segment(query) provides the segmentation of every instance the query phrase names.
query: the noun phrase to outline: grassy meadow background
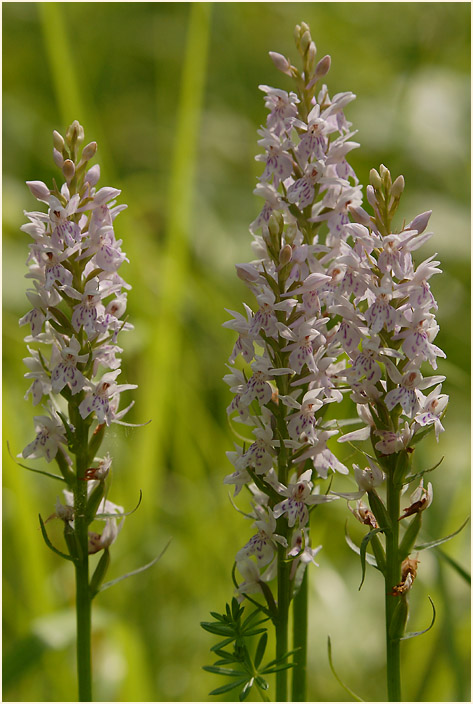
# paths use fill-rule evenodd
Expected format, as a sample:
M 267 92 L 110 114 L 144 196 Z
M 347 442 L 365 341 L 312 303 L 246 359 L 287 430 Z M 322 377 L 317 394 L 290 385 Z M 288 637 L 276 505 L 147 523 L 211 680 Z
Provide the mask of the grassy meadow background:
M 209 691 L 225 682 L 203 671 L 215 639 L 198 625 L 232 598 L 231 570 L 235 553 L 251 535 L 251 525 L 231 507 L 223 477 L 232 471 L 224 453 L 234 445 L 225 410 L 232 397 L 222 379 L 235 336 L 223 327 L 227 308 L 242 311 L 242 300 L 252 301 L 234 272 L 234 263 L 252 259 L 248 226 L 262 205 L 252 192 L 262 167 L 253 158 L 258 152 L 256 131 L 266 116 L 259 83 L 290 89 L 289 79 L 276 71 L 267 54 L 270 49 L 297 59 L 291 33 L 296 23 L 309 22 L 320 57 L 330 52 L 333 66 L 327 78 L 330 93 L 352 90 L 358 99 L 346 109 L 361 144 L 349 160 L 365 185 L 370 168 L 383 163 L 407 180 L 400 214 L 408 221 L 422 211 L 433 209 L 429 227 L 436 233 L 417 258 L 438 252 L 445 274 L 432 279 L 441 330 L 436 341 L 448 356 L 438 364 L 451 400 L 439 444 L 432 436 L 415 451 L 417 472 L 445 458 L 433 475 L 434 503 L 425 515 L 422 543 L 455 531 L 470 513 L 469 389 L 470 175 L 470 3 L 3 3 L 3 615 L 4 701 L 72 701 L 76 700 L 73 570 L 45 547 L 38 526 L 38 514 L 51 515 L 60 489 L 51 481 L 17 467 L 6 451 L 8 441 L 14 456 L 32 439 L 34 407 L 22 398 L 28 386 L 22 359 L 27 353 L 18 319 L 28 310 L 24 274 L 29 238 L 18 229 L 25 221 L 23 210 L 38 209 L 24 181 L 58 178 L 52 159 L 52 134 L 78 119 L 85 127 L 86 141 L 97 141 L 102 184 L 118 187 L 128 208 L 115 222 L 129 259 L 120 272 L 133 285 L 127 310 L 136 330 L 123 335 L 123 381 L 138 384 L 130 422 L 153 422 L 138 430 L 113 426 L 106 443 L 115 463 L 110 499 L 130 510 L 143 490 L 143 504 L 127 521 L 112 551 L 111 579 L 151 561 L 172 540 L 162 560 L 146 573 L 123 582 L 95 599 L 93 646 L 97 701 L 207 701 Z M 336 669 L 344 681 L 366 701 L 384 701 L 384 608 L 381 576 L 371 569 L 360 592 L 360 561 L 344 542 L 344 525 L 348 516 L 352 536 L 363 535 L 342 500 L 317 511 L 312 526 L 314 544 L 323 543 L 319 568 L 311 568 L 309 701 L 344 701 L 348 698 L 329 670 L 326 643 L 330 634 Z M 411 701 L 469 701 L 470 646 L 469 585 L 437 551 L 425 551 L 411 597 L 409 630 L 426 629 L 431 619 L 430 595 L 438 612 L 433 630 L 403 645 L 404 698 Z M 469 571 L 469 528 L 440 549 Z M 334 489 L 352 491 L 352 483 L 337 476 Z M 60 542 L 60 525 L 49 522 L 51 537 Z

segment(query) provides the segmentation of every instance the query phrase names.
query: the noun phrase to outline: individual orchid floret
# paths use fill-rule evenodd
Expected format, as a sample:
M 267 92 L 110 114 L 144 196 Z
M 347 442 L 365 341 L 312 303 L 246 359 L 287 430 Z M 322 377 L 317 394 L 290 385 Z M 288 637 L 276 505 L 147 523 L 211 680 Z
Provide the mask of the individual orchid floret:
M 253 525 L 259 530 L 236 555 L 236 562 L 238 563 L 246 558 L 255 557 L 256 563 L 260 568 L 269 564 L 273 559 L 277 550 L 277 544 L 287 547 L 287 542 L 285 538 L 275 533 L 276 527 L 276 520 L 270 508 L 266 510 L 259 506 L 255 506 L 259 517 Z
M 57 394 L 63 389 L 67 383 L 73 395 L 78 393 L 83 389 L 87 382 L 86 377 L 78 370 L 77 365 L 80 363 L 84 363 L 90 358 L 88 354 L 80 354 L 80 344 L 74 335 L 70 340 L 69 344 L 65 343 L 60 352 L 62 360 L 58 362 L 51 371 L 51 384 L 53 392 Z
M 293 527 L 297 520 L 300 527 L 302 528 L 308 523 L 309 517 L 308 506 L 328 502 L 333 500 L 337 497 L 311 493 L 313 486 L 311 481 L 312 470 L 309 469 L 298 477 L 294 476 L 288 487 L 282 489 L 281 493 L 289 498 L 287 498 L 274 506 L 273 510 L 275 519 L 287 512 L 288 526 Z
M 431 505 L 433 498 L 433 488 L 431 482 L 428 483 L 427 488 L 423 487 L 425 486 L 422 478 L 419 485 L 411 495 L 411 503 L 409 507 L 405 508 L 403 514 L 399 520 L 401 520 L 417 513 L 419 513 L 425 510 Z
M 79 412 L 84 420 L 91 413 L 94 411 L 100 424 L 104 422 L 108 425 L 113 421 L 115 416 L 111 403 L 112 398 L 125 390 L 137 388 L 137 386 L 132 384 L 116 384 L 115 381 L 122 370 L 118 369 L 107 373 L 98 381 L 93 390 L 89 392 L 79 406 Z
M 440 433 L 445 430 L 441 422 L 441 418 L 445 412 L 449 399 L 448 395 L 441 393 L 441 383 L 427 396 L 423 398 L 421 404 L 421 408 L 414 418 L 416 424 L 421 427 L 425 427 L 430 425 L 434 425 L 436 439 L 438 441 Z
M 35 439 L 24 448 L 22 455 L 25 458 L 29 457 L 33 459 L 44 457 L 49 464 L 56 456 L 61 447 L 67 445 L 64 426 L 56 411 L 50 406 L 51 416 L 36 416 L 34 419 L 36 435 Z

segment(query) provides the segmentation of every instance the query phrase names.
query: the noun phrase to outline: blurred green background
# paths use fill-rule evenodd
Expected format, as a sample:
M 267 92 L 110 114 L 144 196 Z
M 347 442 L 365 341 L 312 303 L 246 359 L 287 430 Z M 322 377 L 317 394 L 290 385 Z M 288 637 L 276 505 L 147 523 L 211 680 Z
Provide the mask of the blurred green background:
M 231 507 L 223 477 L 232 470 L 224 454 L 234 446 L 224 410 L 232 397 L 222 379 L 235 336 L 221 327 L 228 316 L 224 309 L 242 310 L 242 300 L 253 303 L 234 273 L 234 263 L 252 259 L 248 226 L 262 205 L 252 193 L 261 166 L 255 161 L 258 126 L 266 119 L 260 83 L 290 89 L 289 79 L 276 71 L 267 55 L 270 49 L 297 59 L 291 33 L 296 23 L 309 22 L 320 57 L 330 52 L 333 66 L 327 80 L 330 92 L 353 91 L 358 99 L 346 110 L 361 144 L 350 160 L 364 184 L 370 168 L 383 163 L 407 180 L 401 215 L 408 221 L 422 211 L 433 209 L 430 227 L 436 233 L 417 259 L 438 252 L 445 273 L 431 282 L 439 305 L 439 344 L 448 354 L 438 365 L 451 401 L 439 444 L 432 437 L 415 452 L 418 472 L 446 457 L 433 476 L 434 503 L 424 516 L 423 542 L 455 531 L 469 514 L 469 399 L 470 5 L 461 3 L 98 3 L 3 3 L 3 450 L 8 440 L 15 456 L 34 436 L 32 417 L 39 411 L 23 399 L 27 386 L 22 358 L 28 355 L 17 319 L 27 311 L 25 268 L 28 237 L 18 229 L 26 221 L 22 211 L 38 209 L 24 181 L 58 178 L 51 156 L 53 128 L 63 133 L 73 118 L 85 125 L 86 141 L 97 140 L 102 185 L 119 187 L 128 209 L 116 220 L 116 231 L 130 260 L 120 272 L 132 284 L 128 312 L 136 330 L 123 335 L 123 380 L 139 384 L 129 421 L 152 423 L 141 429 L 113 428 L 106 443 L 115 461 L 111 499 L 131 510 L 143 490 L 142 506 L 127 521 L 113 549 L 110 579 L 150 561 L 173 538 L 162 560 L 148 572 L 121 583 L 96 599 L 94 615 L 94 666 L 98 701 L 206 701 L 210 690 L 224 683 L 200 668 L 211 663 L 209 648 L 216 641 L 198 625 L 232 598 L 231 570 L 235 553 L 251 535 L 251 525 Z M 45 478 L 22 470 L 5 452 L 3 517 L 4 701 L 75 701 L 73 569 L 46 549 L 36 517 L 51 515 L 60 488 Z M 367 701 L 385 701 L 383 591 L 380 575 L 371 569 L 360 592 L 360 561 L 344 542 L 346 517 L 353 536 L 363 535 L 341 500 L 319 510 L 312 525 L 314 545 L 323 543 L 319 567 L 311 570 L 309 700 L 342 701 L 348 697 L 329 671 L 326 644 L 330 634 L 337 673 Z M 437 620 L 431 632 L 403 645 L 404 697 L 412 701 L 469 701 L 470 646 L 469 585 L 434 551 L 425 551 L 411 597 L 410 630 L 423 630 L 431 621 L 429 594 L 437 607 Z M 469 528 L 441 548 L 469 571 Z M 49 523 L 52 538 L 61 541 L 59 525 Z M 333 488 L 352 490 L 338 477 Z

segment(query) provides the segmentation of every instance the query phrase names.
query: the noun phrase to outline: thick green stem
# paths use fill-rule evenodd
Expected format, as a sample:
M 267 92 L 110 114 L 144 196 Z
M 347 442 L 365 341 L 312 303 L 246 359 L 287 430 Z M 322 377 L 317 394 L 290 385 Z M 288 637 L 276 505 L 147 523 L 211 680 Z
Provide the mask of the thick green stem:
M 400 643 L 399 634 L 393 632 L 393 615 L 399 600 L 399 596 L 393 596 L 393 588 L 401 581 L 401 571 L 398 548 L 399 536 L 400 490 L 393 482 L 393 473 L 389 472 L 387 478 L 387 510 L 391 523 L 390 528 L 386 533 L 386 557 L 385 590 L 386 636 L 387 660 L 387 688 L 389 701 L 401 701 Z
M 292 670 L 292 701 L 297 702 L 306 702 L 306 696 L 307 653 L 308 623 L 308 568 L 306 568 L 302 582 L 299 590 L 294 597 L 293 610 L 293 649 L 296 651 L 294 656 L 295 666 Z
M 87 481 L 83 480 L 88 462 L 88 426 L 76 413 L 76 430 L 79 449 L 76 461 L 76 485 L 74 489 L 74 525 L 78 556 L 75 564 L 76 586 L 77 661 L 78 687 L 78 701 L 92 701 L 91 644 L 91 598 L 89 586 L 88 526 L 87 511 Z
M 278 546 L 278 618 L 276 626 L 276 659 L 284 657 L 289 650 L 288 637 L 289 608 L 290 602 L 290 587 L 291 589 L 290 575 L 291 563 L 287 562 L 286 557 L 286 549 L 282 546 Z M 276 701 L 281 702 L 286 702 L 288 693 L 288 673 L 287 668 L 276 672 Z

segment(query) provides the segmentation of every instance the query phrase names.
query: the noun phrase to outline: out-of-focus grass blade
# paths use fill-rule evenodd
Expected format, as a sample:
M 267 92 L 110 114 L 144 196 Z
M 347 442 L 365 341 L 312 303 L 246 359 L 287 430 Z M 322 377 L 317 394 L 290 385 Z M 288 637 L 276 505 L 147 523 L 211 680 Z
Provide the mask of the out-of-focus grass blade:
M 53 2 L 40 2 L 37 6 L 45 45 L 45 49 L 49 62 L 49 68 L 54 86 L 55 95 L 61 119 L 65 127 L 75 119 L 85 121 L 85 110 L 81 99 L 75 63 L 72 56 L 70 44 L 68 38 L 69 32 L 63 17 L 62 3 Z
M 77 68 L 77 56 L 73 53 L 70 39 L 71 29 L 63 14 L 69 10 L 63 3 L 53 2 L 41 2 L 37 4 L 41 28 L 43 34 L 45 49 L 49 64 L 59 116 L 64 130 L 73 120 L 77 120 L 85 127 L 86 135 L 98 141 L 100 152 L 100 161 L 102 173 L 107 172 L 110 176 L 111 158 L 107 148 L 107 141 L 103 132 L 99 127 L 99 115 L 91 109 L 83 98 Z
M 40 637 L 32 634 L 18 641 L 8 650 L 4 653 L 2 658 L 3 690 L 6 695 L 7 690 L 25 675 L 27 671 L 39 664 L 43 654 L 48 648 L 47 644 Z
M 174 155 L 170 168 L 166 221 L 166 237 L 162 254 L 155 267 L 160 280 L 161 297 L 152 326 L 152 338 L 146 354 L 147 365 L 142 378 L 146 381 L 146 389 L 142 396 L 141 411 L 143 417 L 152 418 L 153 432 L 148 432 L 139 445 L 139 464 L 150 468 L 143 476 L 146 483 L 143 487 L 144 494 L 156 495 L 157 485 L 163 462 L 163 452 L 167 435 L 170 429 L 179 427 L 180 408 L 186 403 L 186 392 L 183 377 L 181 351 L 183 336 L 181 317 L 183 300 L 188 291 L 188 282 L 186 275 L 189 263 L 189 233 L 191 222 L 192 199 L 194 194 L 198 138 L 206 69 L 210 12 L 210 5 L 206 3 L 190 3 L 189 9 L 188 35 L 179 94 L 179 104 L 176 122 Z
M 469 584 L 471 584 L 471 575 L 456 561 L 448 555 L 441 550 L 437 548 L 437 554 L 449 564 L 454 570 L 458 572 L 463 579 Z

